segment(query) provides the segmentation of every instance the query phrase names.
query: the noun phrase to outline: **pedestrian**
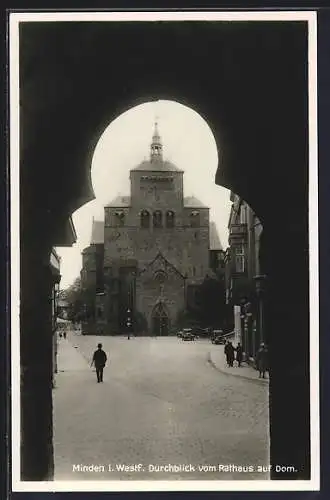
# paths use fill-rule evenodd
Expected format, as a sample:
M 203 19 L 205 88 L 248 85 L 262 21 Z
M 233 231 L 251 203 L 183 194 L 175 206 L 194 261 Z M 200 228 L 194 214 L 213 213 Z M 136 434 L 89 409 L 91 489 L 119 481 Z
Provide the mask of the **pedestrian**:
M 66 336 L 67 334 L 65 329 L 63 332 L 63 336 L 65 340 L 66 338 Z
M 233 365 L 235 357 L 235 351 L 231 341 L 229 341 L 227 349 L 228 353 L 228 363 L 229 367 L 233 367 Z
M 265 373 L 268 369 L 268 350 L 264 343 L 261 343 L 258 351 L 256 357 L 256 362 L 257 368 L 259 372 L 259 378 L 265 378 Z
M 226 341 L 224 349 L 224 353 L 226 358 L 227 365 L 229 368 L 229 341 Z
M 103 370 L 105 366 L 107 360 L 107 356 L 103 349 L 102 350 L 102 345 L 100 342 L 97 347 L 99 348 L 94 352 L 93 357 L 91 364 L 91 367 L 94 364 L 96 371 L 97 378 L 97 382 L 103 382 Z
M 239 341 L 236 348 L 236 360 L 239 368 L 241 366 L 243 355 L 242 347 Z

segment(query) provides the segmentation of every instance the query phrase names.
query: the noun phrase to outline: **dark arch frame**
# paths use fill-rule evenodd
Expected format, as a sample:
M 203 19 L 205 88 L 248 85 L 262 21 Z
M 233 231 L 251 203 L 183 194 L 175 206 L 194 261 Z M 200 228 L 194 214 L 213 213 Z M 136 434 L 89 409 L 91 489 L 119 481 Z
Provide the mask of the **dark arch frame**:
M 173 229 L 175 226 L 175 212 L 172 210 L 168 210 L 166 211 L 165 222 L 166 228 L 171 229 Z

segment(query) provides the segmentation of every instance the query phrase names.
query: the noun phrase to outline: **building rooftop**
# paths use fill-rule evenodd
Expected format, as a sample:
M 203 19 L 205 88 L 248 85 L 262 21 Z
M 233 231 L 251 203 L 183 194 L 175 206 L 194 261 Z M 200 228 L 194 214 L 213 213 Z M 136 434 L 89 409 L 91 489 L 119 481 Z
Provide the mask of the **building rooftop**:
M 199 199 L 194 196 L 187 196 L 189 197 L 184 197 L 184 207 L 191 208 L 208 208 L 206 205 L 202 203 Z
M 179 172 L 183 172 L 171 162 L 170 161 L 162 160 L 161 158 L 157 159 L 147 160 L 142 161 L 139 165 L 132 169 L 132 171 L 153 171 L 157 172 L 159 171 L 168 172 L 172 172 L 174 171 Z
M 131 200 L 130 196 L 126 196 L 118 195 L 108 204 L 105 206 L 110 207 L 117 208 L 128 207 L 130 206 Z

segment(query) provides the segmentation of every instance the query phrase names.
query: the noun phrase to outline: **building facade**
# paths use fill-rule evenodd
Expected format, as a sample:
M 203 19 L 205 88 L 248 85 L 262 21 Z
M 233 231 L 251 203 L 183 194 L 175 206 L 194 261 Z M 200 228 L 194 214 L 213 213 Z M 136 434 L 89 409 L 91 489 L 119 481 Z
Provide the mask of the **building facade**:
M 259 347 L 261 341 L 265 340 L 263 336 L 263 310 L 262 295 L 265 277 L 262 273 L 259 250 L 262 231 L 262 224 L 249 205 L 238 195 L 231 193 L 232 205 L 228 224 L 229 234 L 229 246 L 226 251 L 225 260 L 226 302 L 231 309 L 233 315 L 239 315 L 239 321 L 234 322 L 237 336 L 237 340 L 241 341 L 247 359 L 253 359 Z
M 61 263 L 61 259 L 56 250 L 57 249 L 53 247 L 51 251 L 49 264 L 51 277 L 51 298 L 50 296 L 51 305 L 52 341 L 52 383 L 55 388 L 55 376 L 57 372 L 57 362 L 58 342 L 57 319 L 59 311 L 59 296 L 61 276 L 60 271 Z M 58 236 L 58 243 L 57 248 L 66 247 L 71 247 L 76 241 L 77 237 L 74 225 L 71 216 L 62 228 L 61 232 Z
M 221 263 L 219 256 L 222 250 L 215 223 L 210 223 L 209 208 L 193 196 L 184 197 L 183 179 L 184 173 L 171 162 L 163 160 L 163 148 L 156 124 L 150 148 L 150 159 L 144 161 L 130 171 L 130 196 L 118 196 L 104 208 L 104 221 L 93 220 L 91 245 L 82 252 L 83 264 L 81 274 L 82 288 L 95 290 L 94 330 L 98 333 L 122 333 L 125 328 L 131 326 L 134 331 L 147 334 L 166 335 L 173 331 L 179 314 L 185 310 L 188 290 L 201 284 L 206 276 L 213 274 Z M 92 321 L 85 327 L 90 331 Z

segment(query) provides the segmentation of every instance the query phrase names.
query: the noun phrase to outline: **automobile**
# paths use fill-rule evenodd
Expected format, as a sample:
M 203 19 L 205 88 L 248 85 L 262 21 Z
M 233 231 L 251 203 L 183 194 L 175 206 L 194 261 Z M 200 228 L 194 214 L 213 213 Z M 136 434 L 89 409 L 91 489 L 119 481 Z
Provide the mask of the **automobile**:
M 226 341 L 224 337 L 222 336 L 217 336 L 212 339 L 212 343 L 217 345 L 221 345 L 225 344 Z
M 181 337 L 182 341 L 191 341 L 195 340 L 195 336 L 192 330 L 192 329 L 188 328 L 190 329 L 183 329 Z
M 222 330 L 213 330 L 211 337 L 211 342 L 214 344 L 225 344 L 225 342 L 226 340 Z
M 211 328 L 204 328 L 198 327 L 198 332 L 197 330 L 198 336 L 198 337 L 203 338 L 209 338 L 211 334 L 212 330 Z

